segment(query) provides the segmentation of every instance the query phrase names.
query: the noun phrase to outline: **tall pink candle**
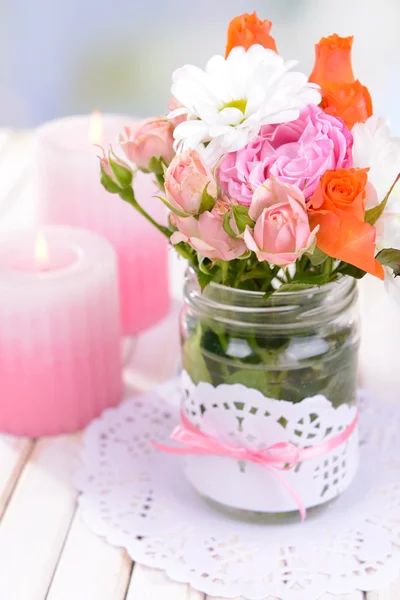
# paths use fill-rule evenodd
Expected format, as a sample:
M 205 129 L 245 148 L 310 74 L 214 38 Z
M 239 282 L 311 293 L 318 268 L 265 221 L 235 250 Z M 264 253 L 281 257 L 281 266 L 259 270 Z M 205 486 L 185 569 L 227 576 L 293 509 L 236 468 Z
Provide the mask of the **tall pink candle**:
M 20 435 L 36 436 L 53 435 L 80 429 L 107 407 L 117 405 L 122 397 L 120 351 L 120 323 L 116 259 L 112 246 L 94 233 L 65 227 L 44 228 L 40 238 L 33 232 L 0 241 L 0 431 Z
M 99 162 L 97 156 L 102 151 L 92 143 L 96 142 L 107 148 L 116 140 L 124 125 L 129 124 L 129 119 L 119 116 L 101 115 L 99 123 L 100 131 L 94 130 L 92 116 L 77 116 L 65 118 L 45 124 L 38 129 L 35 168 L 36 191 L 41 219 L 44 223 L 63 224 L 87 228 L 104 236 L 112 243 L 117 253 L 119 274 L 122 327 L 124 335 L 131 335 L 150 326 L 166 315 L 169 305 L 167 258 L 167 243 L 164 237 L 129 205 L 115 195 L 110 195 L 101 187 L 99 175 Z M 138 200 L 155 219 L 161 222 L 165 219 L 163 204 L 153 197 L 157 189 L 150 176 L 138 172 L 135 183 L 135 191 Z

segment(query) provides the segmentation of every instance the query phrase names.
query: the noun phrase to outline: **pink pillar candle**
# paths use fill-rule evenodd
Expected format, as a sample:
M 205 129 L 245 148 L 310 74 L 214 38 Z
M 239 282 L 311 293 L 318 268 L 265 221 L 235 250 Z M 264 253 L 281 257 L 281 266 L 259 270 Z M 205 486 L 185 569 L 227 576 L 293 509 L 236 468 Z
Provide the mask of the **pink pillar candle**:
M 79 430 L 107 407 L 117 405 L 122 396 L 120 353 L 120 323 L 116 258 L 112 245 L 92 232 L 64 227 L 44 228 L 40 238 L 33 232 L 0 241 L 0 431 L 20 435 L 34 436 L 51 435 Z
M 37 132 L 37 148 L 35 166 L 36 193 L 42 223 L 62 224 L 86 228 L 104 236 L 112 243 L 117 253 L 119 274 L 122 327 L 124 335 L 131 335 L 149 327 L 167 314 L 169 307 L 167 256 L 167 242 L 161 234 L 129 205 L 117 196 L 107 193 L 100 184 L 100 170 L 97 155 L 101 154 L 101 149 L 92 143 L 96 142 L 108 150 L 110 143 L 114 145 L 124 125 L 132 125 L 132 119 L 110 115 L 101 115 L 99 123 L 101 131 L 93 131 L 93 117 L 87 116 L 68 117 L 42 125 Z M 136 198 L 156 220 L 162 223 L 165 219 L 164 207 L 161 202 L 153 197 L 157 190 L 151 176 L 138 172 L 135 182 Z

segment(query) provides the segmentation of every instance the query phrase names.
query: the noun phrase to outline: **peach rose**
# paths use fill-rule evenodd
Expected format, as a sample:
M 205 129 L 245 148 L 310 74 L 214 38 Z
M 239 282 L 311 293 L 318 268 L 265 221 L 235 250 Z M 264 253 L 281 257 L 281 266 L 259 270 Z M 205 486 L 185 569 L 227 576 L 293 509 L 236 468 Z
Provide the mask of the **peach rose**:
M 171 243 L 174 245 L 181 242 L 186 242 L 202 256 L 206 257 L 214 261 L 229 261 L 239 257 L 246 252 L 246 245 L 242 239 L 236 239 L 229 236 L 224 229 L 223 224 L 223 219 L 225 211 L 221 209 L 221 205 L 219 203 L 211 212 L 207 211 L 200 215 L 198 219 L 192 217 L 182 218 L 176 217 L 173 222 L 178 229 L 171 237 Z
M 352 83 L 355 81 L 352 68 L 351 59 L 351 52 L 353 41 L 353 37 L 341 37 L 336 34 L 321 39 L 319 43 L 315 45 L 315 62 L 314 67 L 309 79 L 312 82 L 316 83 L 322 87 L 328 82 Z
M 205 192 L 211 205 L 207 207 L 209 211 L 212 207 L 212 200 L 216 198 L 217 192 L 217 186 L 212 172 L 202 161 L 199 154 L 194 150 L 187 150 L 185 153 L 175 155 L 164 175 L 164 183 L 166 194 L 166 199 L 172 209 L 176 211 L 178 215 L 182 216 L 197 215 L 201 210 Z
M 241 46 L 246 49 L 255 44 L 259 44 L 266 48 L 270 49 L 277 52 L 276 44 L 274 39 L 270 34 L 272 23 L 267 20 L 260 20 L 255 11 L 251 14 L 246 13 L 232 19 L 228 26 L 226 52 L 225 56 L 227 57 L 232 49 L 237 46 Z
M 175 154 L 173 147 L 173 125 L 164 116 L 157 119 L 150 119 L 144 122 L 138 129 L 134 130 L 126 126 L 119 139 L 121 147 L 127 158 L 141 170 L 148 171 L 150 162 L 152 158 L 162 159 L 168 166 Z
M 322 91 L 322 99 L 321 106 L 326 113 L 333 116 L 342 118 L 349 130 L 357 123 L 363 123 L 371 116 L 373 112 L 371 96 L 367 87 L 362 85 L 358 80 L 353 83 L 326 83 Z
M 256 222 L 253 231 L 248 225 L 243 236 L 248 249 L 255 252 L 259 261 L 267 261 L 273 265 L 284 266 L 294 262 L 314 244 L 317 227 L 311 232 L 308 218 L 305 199 L 303 194 L 298 187 L 280 182 L 278 179 L 269 179 L 254 192 L 252 201 L 249 211 L 249 217 Z
M 317 246 L 328 255 L 357 267 L 382 279 L 384 278 L 383 268 L 375 258 L 376 236 L 376 228 L 364 221 L 367 183 L 367 169 L 338 169 L 334 171 L 326 171 L 312 197 L 308 205 L 310 222 L 311 226 L 319 228 L 317 235 Z

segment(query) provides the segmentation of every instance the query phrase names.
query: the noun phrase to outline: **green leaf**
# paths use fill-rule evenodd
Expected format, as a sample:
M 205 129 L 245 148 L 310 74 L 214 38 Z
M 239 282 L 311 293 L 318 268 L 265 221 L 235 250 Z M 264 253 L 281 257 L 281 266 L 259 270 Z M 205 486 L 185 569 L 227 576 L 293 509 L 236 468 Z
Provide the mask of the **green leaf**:
M 374 225 L 382 215 L 386 207 L 389 198 L 396 184 L 400 178 L 400 173 L 399 173 L 390 188 L 382 202 L 377 206 L 366 211 L 364 221 L 370 224 Z
M 167 206 L 169 210 L 175 214 L 176 216 L 184 218 L 188 217 L 189 215 L 181 211 L 180 211 L 174 207 L 164 198 L 160 196 L 155 196 L 153 197 L 157 198 L 163 202 L 163 204 Z
M 240 370 L 236 370 L 230 375 L 226 378 L 226 384 L 241 384 L 249 388 L 257 389 L 263 394 L 267 395 L 268 385 L 268 373 L 266 370 L 258 369 L 249 369 L 247 370 L 244 369 Z
M 132 183 L 132 179 L 133 177 L 131 169 L 124 165 L 114 160 L 109 155 L 109 164 L 112 171 L 119 185 L 123 188 L 130 187 Z
M 307 289 L 308 289 L 314 285 L 309 283 L 295 282 L 291 282 L 293 283 L 283 284 L 276 290 L 276 293 L 287 292 L 295 292 Z
M 210 284 L 213 279 L 213 275 L 212 275 L 208 273 L 204 273 L 203 271 L 199 271 L 197 274 L 198 279 L 200 287 L 202 291 Z
M 184 342 L 182 357 L 184 369 L 188 372 L 194 383 L 205 382 L 212 383 L 212 379 L 203 356 L 201 349 L 202 330 L 200 325 L 198 325 L 195 332 Z
M 238 229 L 239 234 L 243 234 L 247 226 L 252 227 L 254 226 L 254 222 L 248 215 L 248 207 L 244 206 L 232 206 L 232 211 L 235 222 Z
M 117 183 L 115 183 L 102 169 L 100 180 L 101 183 L 108 193 L 119 194 L 121 190 L 121 189 Z
M 386 266 L 392 269 L 395 277 L 400 276 L 400 250 L 391 248 L 381 250 L 377 255 L 376 258 L 382 266 Z
M 353 265 L 346 263 L 342 263 L 342 265 L 338 267 L 338 272 L 344 275 L 347 275 L 359 280 L 363 278 L 366 274 L 366 272 Z
M 319 274 L 310 272 L 309 274 L 303 272 L 299 277 L 292 280 L 292 283 L 297 283 L 304 284 L 308 286 L 312 286 L 315 285 L 319 286 L 323 285 L 332 281 L 332 275 L 329 273 L 326 274 L 322 273 Z
M 329 256 L 317 247 L 315 247 L 314 251 L 311 253 L 307 252 L 306 254 L 313 266 L 318 266 L 325 262 L 325 261 L 328 257 Z
M 262 279 L 266 278 L 267 274 L 263 266 L 257 266 L 257 267 L 248 271 L 243 273 L 238 279 L 242 282 L 251 279 Z
M 208 270 L 207 266 L 210 262 L 211 261 L 207 258 L 203 256 L 198 254 L 198 258 L 199 268 L 202 273 L 209 275 L 210 273 L 209 268 Z M 204 263 L 207 261 L 207 264 Z
M 163 163 L 163 159 L 160 157 L 153 156 L 150 161 L 147 169 L 157 175 L 162 175 L 164 174 Z
M 241 237 L 241 236 L 235 233 L 231 226 L 230 219 L 231 219 L 231 215 L 230 211 L 227 211 L 224 216 L 223 221 L 223 227 L 225 231 L 228 235 L 234 239 L 237 239 Z
M 211 211 L 215 204 L 215 198 L 211 196 L 208 192 L 208 188 L 209 182 L 204 188 L 203 190 L 201 202 L 199 210 L 199 214 L 201 214 L 207 211 Z
M 164 188 L 164 175 L 156 174 L 155 177 L 157 183 L 159 187 L 163 190 Z

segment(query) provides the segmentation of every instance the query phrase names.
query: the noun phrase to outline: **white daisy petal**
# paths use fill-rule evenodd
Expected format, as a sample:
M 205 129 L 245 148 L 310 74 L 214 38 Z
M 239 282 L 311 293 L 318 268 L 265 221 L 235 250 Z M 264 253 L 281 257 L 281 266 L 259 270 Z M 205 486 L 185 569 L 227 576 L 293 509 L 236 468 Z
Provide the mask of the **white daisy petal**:
M 251 116 L 254 113 L 258 111 L 261 107 L 266 98 L 266 94 L 265 90 L 262 85 L 256 85 L 250 89 L 248 93 L 245 115 L 247 117 Z
M 289 121 L 298 118 L 300 109 L 309 104 L 320 104 L 320 93 L 314 84 L 309 84 L 305 75 L 290 71 L 296 63 L 295 61 L 286 62 L 273 51 L 257 44 L 250 47 L 247 51 L 241 47 L 234 47 L 226 59 L 221 56 L 214 56 L 208 61 L 205 71 L 193 66 L 187 65 L 175 71 L 173 78 L 172 95 L 187 109 L 190 119 L 186 127 L 178 126 L 174 134 L 177 145 L 198 150 L 211 161 L 217 161 L 223 153 L 241 149 L 257 135 L 262 125 Z M 210 143 L 204 148 L 205 141 Z
M 244 116 L 242 111 L 237 108 L 233 107 L 227 107 L 219 112 L 219 121 L 225 125 L 238 125 L 242 121 Z

